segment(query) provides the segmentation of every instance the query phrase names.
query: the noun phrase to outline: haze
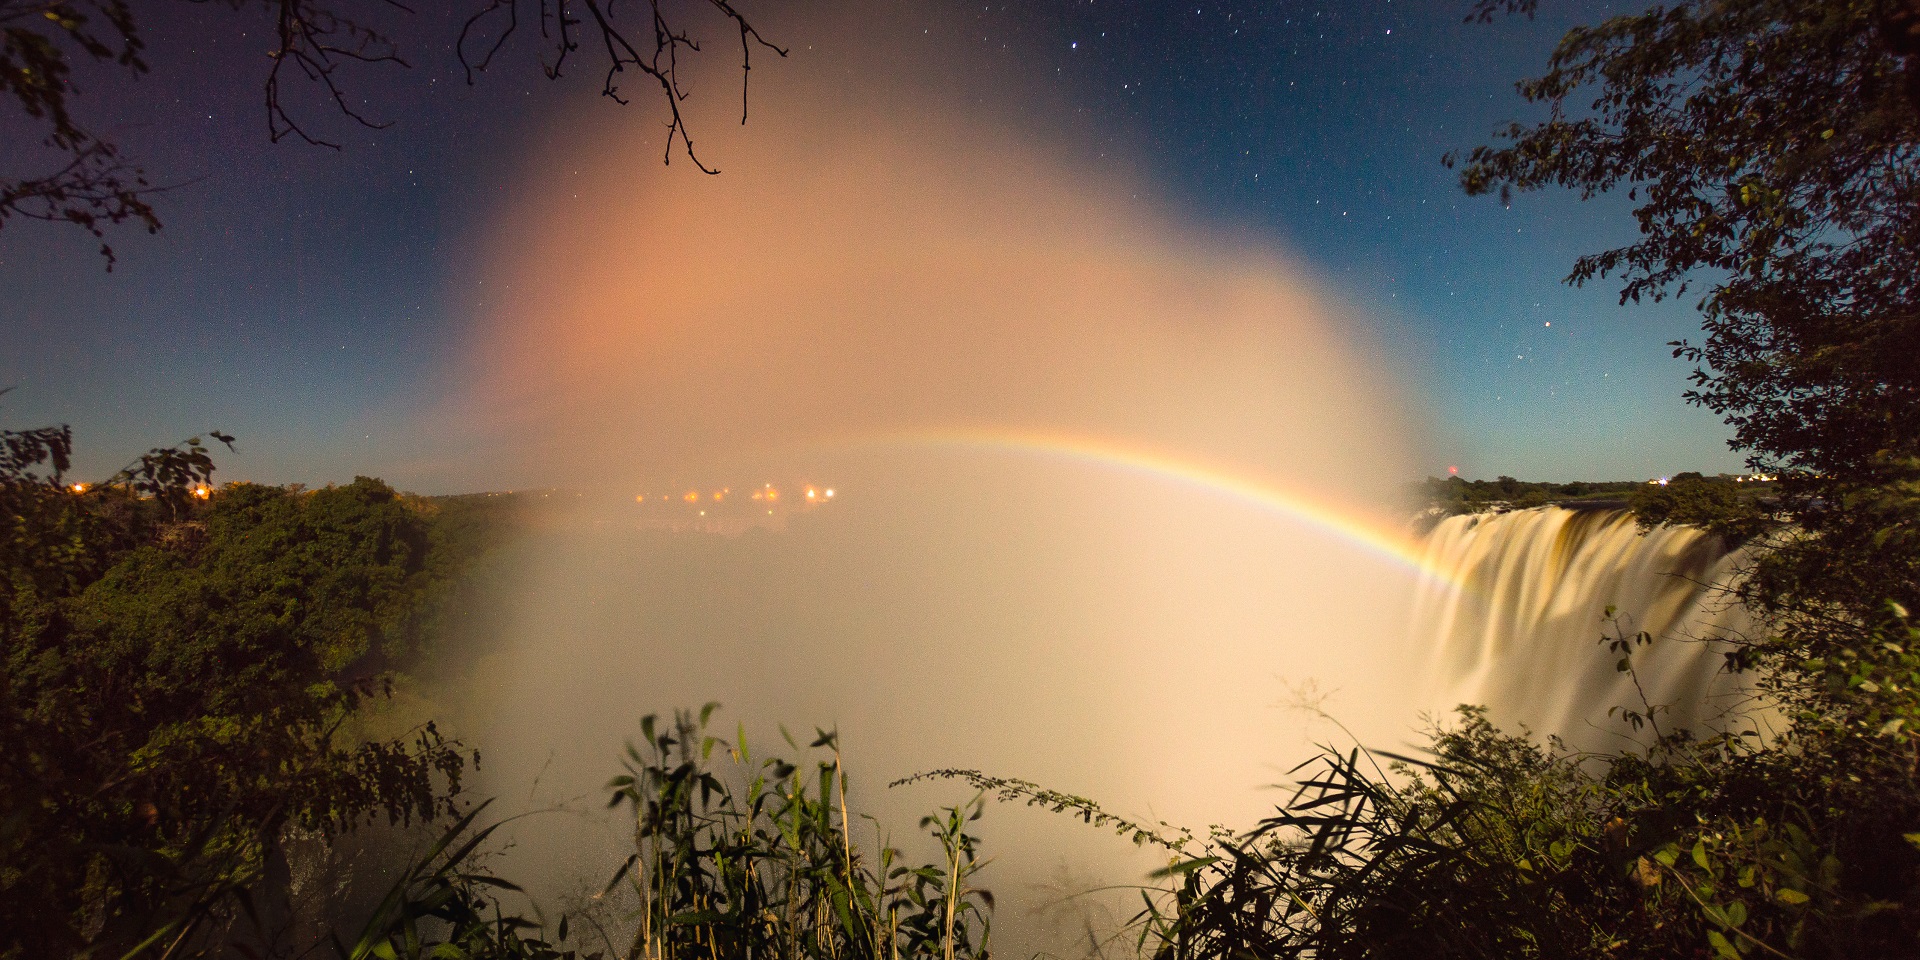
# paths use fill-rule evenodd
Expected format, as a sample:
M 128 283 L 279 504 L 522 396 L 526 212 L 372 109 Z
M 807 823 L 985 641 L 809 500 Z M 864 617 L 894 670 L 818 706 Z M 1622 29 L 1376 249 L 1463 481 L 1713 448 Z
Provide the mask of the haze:
M 883 783 L 931 767 L 975 767 L 1094 797 L 1124 814 L 1192 825 L 1251 822 L 1277 798 L 1267 789 L 1316 737 L 1346 736 L 1285 707 L 1293 684 L 1314 680 L 1354 732 L 1388 744 L 1408 738 L 1419 718 L 1400 670 L 1407 571 L 1303 514 L 1235 495 L 1198 474 L 1309 499 L 1346 522 L 1393 530 L 1414 456 L 1400 374 L 1382 362 L 1366 322 L 1330 299 L 1280 252 L 1182 223 L 1135 182 L 1078 171 L 1064 149 L 1007 122 L 922 96 L 924 77 L 830 83 L 847 66 L 820 57 L 756 96 L 751 137 L 701 140 L 728 168 L 719 178 L 659 169 L 653 131 L 566 125 L 527 164 L 526 189 L 502 207 L 471 295 L 480 323 L 465 393 L 440 414 L 468 450 L 521 463 L 528 484 L 557 485 L 539 533 L 521 547 L 522 589 L 507 611 L 511 642 L 464 684 L 490 787 L 534 807 L 570 799 L 586 817 L 639 714 L 719 700 L 765 742 L 780 724 L 839 728 L 855 775 L 856 800 L 906 840 L 919 813 L 966 797 L 961 787 L 884 790 Z M 1083 875 L 1135 883 L 1144 864 L 1126 843 L 1058 817 L 997 808 L 989 812 L 995 889 L 1021 894 L 1067 863 Z M 644 530 L 632 495 L 790 482 L 833 484 L 837 499 L 781 530 L 724 536 Z M 614 863 L 623 831 L 552 816 L 523 821 L 522 848 L 569 854 L 546 867 L 553 882 Z M 1044 943 L 1038 920 L 1012 909 L 996 925 L 1012 945 Z M 1142 470 L 1128 456 L 1174 466 Z

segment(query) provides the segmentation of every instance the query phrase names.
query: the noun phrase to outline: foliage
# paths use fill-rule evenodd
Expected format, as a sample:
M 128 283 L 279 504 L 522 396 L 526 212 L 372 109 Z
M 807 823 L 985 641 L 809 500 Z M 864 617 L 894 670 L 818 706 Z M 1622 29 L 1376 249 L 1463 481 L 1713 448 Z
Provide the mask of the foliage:
M 0 95 L 13 100 L 30 121 L 47 129 L 41 145 L 52 158 L 49 172 L 16 178 L 0 173 L 0 228 L 13 216 L 78 225 L 99 239 L 107 226 L 135 222 L 156 233 L 162 225 L 152 200 L 166 188 L 153 185 L 140 167 L 125 160 L 116 144 L 89 131 L 74 115 L 75 63 L 123 68 L 134 79 L 148 72 L 144 42 L 130 0 L 0 0 Z M 604 58 L 603 95 L 619 103 L 629 102 L 619 83 L 630 70 L 655 91 L 669 119 L 665 159 L 671 161 L 677 140 L 686 158 L 706 173 L 717 173 L 697 156 L 680 105 L 689 92 L 679 70 L 702 48 L 682 23 L 684 13 L 659 0 L 642 5 L 643 17 L 621 16 L 617 4 L 602 0 L 474 0 L 453 45 L 471 85 L 521 29 L 522 16 L 537 21 L 543 73 L 554 80 L 579 53 L 582 39 Z M 352 93 L 342 67 L 409 66 L 379 15 L 411 11 L 402 4 L 372 0 L 219 0 L 237 12 L 259 9 L 274 23 L 262 66 L 268 139 L 296 138 L 309 145 L 340 148 L 283 103 L 283 81 L 311 84 L 345 121 L 378 130 L 388 125 L 366 115 L 365 99 Z M 756 48 L 785 57 L 788 51 L 764 39 L 730 0 L 710 0 L 705 4 L 739 40 L 745 117 L 745 80 Z M 110 271 L 116 258 L 105 242 L 100 248 Z
M 515 885 L 478 866 L 480 851 L 501 824 L 475 829 L 473 824 L 488 804 L 483 802 L 449 825 L 432 845 L 401 873 L 350 945 L 334 934 L 330 943 L 340 960 L 600 960 L 602 953 L 583 954 L 563 947 L 569 936 L 568 918 L 561 916 L 551 941 L 540 936 L 545 926 L 504 910 L 493 891 L 518 891 Z
M 820 731 L 808 748 L 828 751 L 807 770 L 774 756 L 755 761 L 742 728 L 730 744 L 705 732 L 716 705 L 709 704 L 696 715 L 680 711 L 668 729 L 650 715 L 642 720 L 643 744 L 628 747 L 627 773 L 613 780 L 610 806 L 624 806 L 634 818 L 636 848 L 608 888 L 625 883 L 639 903 L 627 956 L 666 959 L 699 957 L 852 958 L 987 958 L 992 894 L 974 885 L 974 876 L 986 866 L 970 826 L 983 812 L 979 800 L 923 818 L 921 824 L 940 848 L 941 860 L 910 868 L 883 838 L 871 856 L 853 841 L 847 798 L 848 784 L 834 732 Z M 733 769 L 722 773 L 710 767 L 715 747 L 723 747 Z
M 1420 493 L 1429 507 L 1445 515 L 1452 515 L 1534 507 L 1551 504 L 1625 500 L 1645 485 L 1639 481 L 1573 482 L 1563 483 L 1522 481 L 1503 475 L 1493 480 L 1466 480 L 1457 476 L 1442 478 L 1429 476 L 1421 486 Z
M 1695 526 L 1721 538 L 1730 544 L 1738 545 L 1770 531 L 1778 524 L 1774 509 L 1760 499 L 1761 484 L 1748 485 L 1725 478 L 1682 473 L 1663 484 L 1639 484 L 1629 498 L 1629 507 L 1642 529 L 1666 524 Z
M 12 98 L 28 117 L 49 127 L 42 146 L 65 157 L 60 168 L 47 175 L 16 180 L 0 179 L 0 227 L 12 216 L 76 224 L 96 237 L 104 237 L 105 226 L 135 221 L 156 232 L 161 224 L 148 198 L 155 191 L 141 170 L 122 161 L 116 146 L 84 129 L 69 109 L 73 57 L 116 65 L 137 76 L 148 69 L 128 0 L 79 0 L 70 3 L 41 0 L 0 0 L 0 94 Z M 101 251 L 112 268 L 112 249 L 103 243 Z
M 1518 85 L 1522 97 L 1547 109 L 1545 121 L 1508 126 L 1501 143 L 1468 154 L 1460 179 L 1469 193 L 1567 187 L 1586 197 L 1623 189 L 1632 203 L 1641 238 L 1631 245 L 1581 257 L 1568 279 L 1575 284 L 1617 274 L 1625 302 L 1703 287 L 1704 342 L 1674 346 L 1697 365 L 1690 399 L 1724 415 L 1734 428 L 1733 445 L 1780 475 L 1777 504 L 1760 507 L 1703 481 L 1641 494 L 1642 520 L 1692 523 L 1763 547 L 1741 588 L 1743 598 L 1774 621 L 1777 634 L 1741 662 L 1758 667 L 1773 653 L 1856 642 L 1885 602 L 1920 605 L 1920 542 L 1910 504 L 1920 449 L 1920 328 L 1913 264 L 1920 239 L 1915 137 L 1920 128 L 1920 2 L 1867 0 L 1814 4 L 1775 0 L 1694 0 L 1577 28 L 1560 40 L 1544 76 Z M 1533 0 L 1479 0 L 1474 16 L 1485 20 L 1501 10 L 1532 13 Z
M 1912 738 L 1882 738 L 1864 755 L 1857 737 L 1810 736 L 1799 753 L 1757 748 L 1745 737 L 1665 738 L 1646 755 L 1584 756 L 1496 730 L 1478 709 L 1462 708 L 1460 726 L 1435 733 L 1431 760 L 1398 759 L 1391 773 L 1364 751 L 1328 752 L 1310 763 L 1296 795 L 1245 837 L 1217 842 L 1174 867 L 1186 877 L 1177 894 L 1155 901 L 1143 919 L 1163 958 L 1290 957 L 1588 957 L 1765 956 L 1838 957 L 1903 955 L 1920 933 L 1920 907 L 1905 895 L 1920 878 L 1920 856 L 1907 834 L 1920 807 L 1910 770 L 1916 751 Z M 1903 762 L 1909 769 L 1899 792 L 1859 785 Z M 1865 814 L 1849 805 L 1870 795 L 1878 806 Z
M 419 640 L 439 596 L 426 513 L 375 480 L 310 492 L 243 484 L 211 489 L 212 462 L 198 440 L 151 452 L 99 486 L 69 483 L 70 433 L 57 429 L 2 433 L 0 583 L 0 793 L 0 915 L 35 918 L 0 930 L 0 956 L 189 954 L 236 931 L 284 872 L 278 839 L 290 826 L 333 835 L 376 816 L 402 822 L 448 812 L 466 761 L 430 724 L 402 737 L 362 742 L 351 727 L 364 704 L 385 692 L 394 656 Z
M 1567 186 L 1585 198 L 1620 189 L 1635 206 L 1639 241 L 1579 259 L 1569 282 L 1618 276 L 1624 302 L 1703 288 L 1704 343 L 1672 345 L 1696 366 L 1691 399 L 1725 416 L 1754 465 L 1782 473 L 1773 497 L 1698 474 L 1631 491 L 1642 524 L 1689 523 L 1755 546 L 1753 563 L 1733 589 L 1762 618 L 1759 636 L 1730 638 L 1729 668 L 1754 672 L 1785 728 L 1694 732 L 1660 729 L 1660 704 L 1623 705 L 1614 713 L 1657 738 L 1646 750 L 1584 756 L 1495 729 L 1477 709 L 1433 736 L 1430 760 L 1329 750 L 1307 766 L 1297 794 L 1248 835 L 1214 838 L 1168 871 L 1182 882 L 1138 918 L 1162 957 L 1840 957 L 1911 955 L 1920 936 L 1920 647 L 1910 612 L 1920 600 L 1920 323 L 1911 264 L 1920 261 L 1914 135 L 1920 124 L 1920 5 L 1908 0 L 1690 0 L 1572 30 L 1558 45 L 1545 76 L 1519 85 L 1524 99 L 1547 107 L 1547 120 L 1508 127 L 1503 145 L 1472 150 L 1461 176 L 1469 194 Z M 1459 510 L 1546 501 L 1549 492 L 1502 480 L 1478 491 L 1458 480 L 1428 481 L 1435 500 Z M 1604 636 L 1624 672 L 1652 636 Z M 1473 18 L 1534 10 L 1534 0 L 1480 0 Z
M 1789 0 L 1692 0 L 1573 29 L 1558 43 L 1544 76 L 1518 85 L 1522 98 L 1547 108 L 1547 120 L 1507 127 L 1503 145 L 1477 147 L 1466 157 L 1460 180 L 1469 194 L 1563 186 L 1586 198 L 1621 189 L 1635 205 L 1638 242 L 1578 259 L 1568 280 L 1576 284 L 1617 274 L 1624 301 L 1664 297 L 1703 283 L 1704 342 L 1675 344 L 1676 354 L 1698 363 L 1690 398 L 1725 416 L 1757 465 L 1844 478 L 1872 474 L 1878 456 L 1920 454 L 1920 419 L 1911 415 L 1920 394 L 1920 312 L 1911 264 L 1920 260 L 1915 150 L 1920 124 L 1920 53 L 1913 30 L 1920 7 L 1909 0 L 1856 0 L 1811 4 Z M 1476 15 L 1533 6 L 1516 0 L 1480 0 Z

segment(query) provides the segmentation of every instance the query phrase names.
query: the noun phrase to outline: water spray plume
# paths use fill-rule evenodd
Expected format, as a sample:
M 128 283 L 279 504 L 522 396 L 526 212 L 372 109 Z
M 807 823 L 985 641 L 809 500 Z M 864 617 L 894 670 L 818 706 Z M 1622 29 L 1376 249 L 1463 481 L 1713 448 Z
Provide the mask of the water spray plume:
M 1185 220 L 1124 176 L 1081 166 L 1072 149 L 938 98 L 823 56 L 756 90 L 754 121 L 701 142 L 728 161 L 720 178 L 657 167 L 652 130 L 558 129 L 503 212 L 473 295 L 478 325 L 465 394 L 446 413 L 447 434 L 485 457 L 496 486 L 543 486 L 556 474 L 621 495 L 584 501 L 522 546 L 517 590 L 501 620 L 510 639 L 467 690 L 492 789 L 522 797 L 537 776 L 543 798 L 593 796 L 638 715 L 718 699 L 760 732 L 782 722 L 838 726 L 856 778 L 851 801 L 908 831 L 929 795 L 878 786 L 933 766 L 975 767 L 1097 796 L 1120 811 L 1190 823 L 1253 822 L 1272 800 L 1261 788 L 1309 749 L 1296 718 L 1274 709 L 1285 676 L 1361 692 L 1342 719 L 1359 732 L 1397 743 L 1417 721 L 1400 672 L 1404 606 L 1423 570 L 1392 517 L 1415 458 L 1398 373 L 1363 323 L 1275 249 L 1229 240 Z M 1063 858 L 1114 880 L 1139 876 L 1136 852 L 1039 816 L 996 810 L 1000 882 L 1015 894 Z M 717 537 L 636 530 L 627 491 L 678 486 L 687 504 L 746 513 L 836 499 L 783 532 Z M 589 862 L 621 837 L 570 827 L 522 845 Z M 709 496 L 746 477 L 798 478 L 738 498 Z M 1016 911 L 995 934 L 1023 943 Z

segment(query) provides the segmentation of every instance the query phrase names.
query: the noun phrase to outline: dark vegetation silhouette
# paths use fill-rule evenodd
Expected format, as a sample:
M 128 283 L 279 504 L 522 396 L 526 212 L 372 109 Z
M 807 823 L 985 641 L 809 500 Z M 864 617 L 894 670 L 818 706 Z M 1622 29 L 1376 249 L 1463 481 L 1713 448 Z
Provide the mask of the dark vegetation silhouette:
M 1700 292 L 1705 340 L 1674 345 L 1696 368 L 1692 400 L 1725 415 L 1755 466 L 1779 477 L 1764 499 L 1698 476 L 1632 494 L 1643 523 L 1693 523 L 1752 544 L 1753 566 L 1727 588 L 1760 616 L 1761 632 L 1721 639 L 1729 669 L 1750 672 L 1780 721 L 1766 736 L 1736 716 L 1709 730 L 1670 729 L 1660 703 L 1620 704 L 1613 715 L 1644 744 L 1612 754 L 1581 753 L 1495 726 L 1473 706 L 1434 732 L 1422 756 L 1332 748 L 1296 770 L 1297 790 L 1252 830 L 1192 832 L 1117 819 L 1088 799 L 974 771 L 933 771 L 1003 800 L 1036 804 L 1162 850 L 1168 865 L 1146 883 L 1126 944 L 1090 944 L 1173 960 L 1267 957 L 1863 957 L 1920 953 L 1920 541 L 1920 314 L 1913 292 L 1920 214 L 1914 152 L 1920 121 L 1920 6 L 1910 0 L 1692 0 L 1572 30 L 1521 95 L 1547 114 L 1453 161 L 1468 193 L 1626 191 L 1641 239 L 1577 261 L 1570 282 L 1619 278 L 1625 300 Z M 857 843 L 834 735 L 822 732 L 793 764 L 708 732 L 712 709 L 647 724 L 608 794 L 634 820 L 635 854 L 607 886 L 608 907 L 547 922 L 477 860 L 491 831 L 457 793 L 467 751 L 425 726 L 404 737 L 368 737 L 357 724 L 432 637 L 432 625 L 492 528 L 466 503 L 409 499 L 370 479 L 320 491 L 210 485 L 212 458 L 198 441 L 151 452 L 97 488 L 70 483 L 70 434 L 59 428 L 0 434 L 0 553 L 7 581 L 0 603 L 0 915 L 0 956 L 164 957 L 333 953 L 346 957 L 987 957 L 992 897 L 979 887 L 981 798 L 926 818 L 941 858 L 911 867 L 885 842 Z M 437 818 L 439 834 L 365 914 L 315 943 L 283 946 L 269 936 L 294 828 L 337 838 L 367 821 Z M 52 18 L 8 39 L 8 57 L 51 35 L 97 59 L 137 56 L 137 47 Z M 1653 638 L 1611 616 L 1595 624 L 1596 649 L 1628 674 Z M 61 102 L 8 72 L 9 92 L 53 116 Z M 146 210 L 109 192 L 87 227 Z M 1470 17 L 1533 12 L 1532 0 L 1482 0 Z M 79 161 L 101 146 L 85 138 L 55 142 Z M 84 5 L 111 26 L 124 4 Z M 1543 490 L 1494 481 L 1508 501 Z M 39 48 L 41 70 L 68 54 Z M 65 16 L 83 5 L 33 5 Z M 518 16 L 496 2 L 482 16 Z
M 1653 738 L 1642 750 L 1585 755 L 1495 729 L 1474 709 L 1434 735 L 1429 757 L 1330 751 L 1304 768 L 1299 792 L 1256 830 L 1175 863 L 1184 885 L 1147 911 L 1161 957 L 1843 957 L 1912 955 L 1920 946 L 1920 695 L 1920 633 L 1910 615 L 1920 597 L 1920 304 L 1915 303 L 1916 133 L 1920 128 L 1919 6 L 1900 0 L 1808 4 L 1767 0 L 1702 0 L 1661 7 L 1568 32 L 1541 77 L 1518 85 L 1523 98 L 1546 108 L 1546 119 L 1505 129 L 1501 143 L 1452 157 L 1470 195 L 1565 187 L 1588 197 L 1618 189 L 1634 203 L 1639 241 L 1579 259 L 1568 282 L 1619 277 L 1623 301 L 1700 291 L 1705 341 L 1674 344 L 1676 355 L 1697 364 L 1689 399 L 1725 415 L 1753 466 L 1779 477 L 1770 503 L 1697 475 L 1633 498 L 1643 523 L 1688 522 L 1755 543 L 1754 564 L 1729 589 L 1761 616 L 1762 634 L 1721 638 L 1729 669 L 1751 671 L 1786 725 L 1766 738 L 1734 717 L 1706 732 L 1662 728 L 1660 704 L 1624 704 L 1615 714 Z M 1595 632 L 1624 673 L 1645 644 L 1673 641 L 1624 631 L 1612 620 Z M 1532 0 L 1483 0 L 1471 19 L 1534 10 Z
M 134 0 L 0 0 L 0 90 L 46 131 L 41 143 L 54 168 L 38 173 L 0 172 L 0 229 L 14 217 L 72 224 L 104 239 L 107 227 L 132 223 L 156 233 L 162 224 L 155 200 L 163 190 L 111 140 L 84 126 L 73 111 L 75 62 L 117 67 L 136 77 L 149 71 Z M 582 58 L 604 71 L 601 95 L 625 106 L 635 94 L 627 79 L 668 113 L 665 159 L 670 162 L 676 149 L 705 173 L 718 173 L 700 159 L 680 106 L 687 96 L 681 69 L 703 46 L 684 22 L 688 13 L 668 0 L 619 4 L 609 0 L 472 0 L 453 45 L 468 84 L 473 85 L 509 43 L 534 43 L 546 78 L 555 80 Z M 379 78 L 355 75 L 376 68 L 407 68 L 410 62 L 387 25 L 393 17 L 417 15 L 391 0 L 211 0 L 233 10 L 237 19 L 264 14 L 272 18 L 272 42 L 261 65 L 267 134 L 274 143 L 290 137 L 309 145 L 339 149 L 308 117 L 287 108 L 285 94 L 290 85 L 311 84 L 346 122 L 374 129 L 387 127 L 354 92 L 356 84 L 377 84 Z M 784 57 L 788 51 L 764 39 L 731 0 L 702 0 L 740 44 L 743 124 L 746 118 L 748 78 L 756 49 Z M 115 259 L 110 244 L 100 246 L 109 271 Z

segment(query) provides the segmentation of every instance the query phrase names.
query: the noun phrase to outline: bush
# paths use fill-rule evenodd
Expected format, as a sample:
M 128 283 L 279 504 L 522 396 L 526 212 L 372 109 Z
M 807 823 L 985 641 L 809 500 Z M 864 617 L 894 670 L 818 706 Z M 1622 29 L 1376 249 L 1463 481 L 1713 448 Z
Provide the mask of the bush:
M 0 800 L 0 916 L 0 957 L 122 954 L 165 944 L 177 956 L 247 933 L 237 927 L 285 883 L 281 831 L 294 826 L 330 836 L 375 816 L 402 822 L 449 812 L 466 759 L 429 724 L 403 737 L 364 742 L 349 732 L 361 706 L 387 689 L 389 654 L 417 631 L 427 606 L 427 525 L 419 513 L 377 480 L 309 493 L 249 485 L 210 490 L 211 462 L 197 442 L 145 455 L 109 484 L 83 489 L 65 482 L 69 435 L 57 430 L 0 434 L 11 458 L 0 465 L 5 593 L 0 598 Z

